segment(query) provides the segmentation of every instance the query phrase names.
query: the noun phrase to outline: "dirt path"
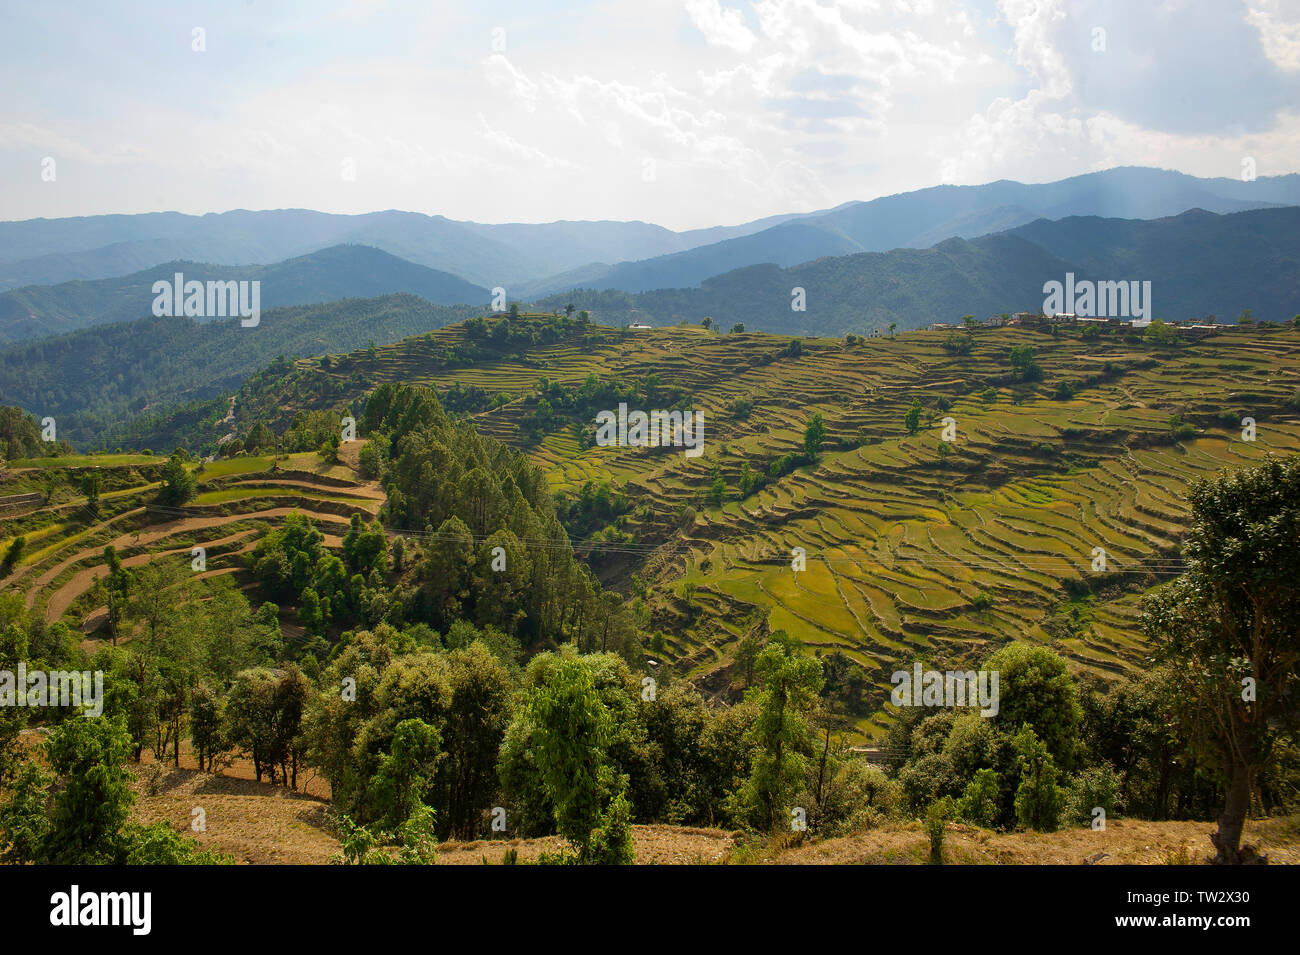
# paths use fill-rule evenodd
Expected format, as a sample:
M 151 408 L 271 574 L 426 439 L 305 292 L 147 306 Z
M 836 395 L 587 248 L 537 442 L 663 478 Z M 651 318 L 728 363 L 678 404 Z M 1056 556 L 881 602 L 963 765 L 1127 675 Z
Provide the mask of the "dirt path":
M 232 488 L 244 487 L 257 488 L 294 487 L 334 496 L 353 497 L 366 500 L 382 502 L 386 501 L 386 494 L 376 483 L 372 482 L 347 488 L 341 488 L 292 479 L 278 480 L 260 479 L 237 481 L 225 487 Z
M 96 553 L 102 553 L 103 547 L 86 549 L 76 553 L 56 564 L 36 578 L 27 593 L 26 605 L 29 609 L 33 606 L 37 594 L 66 568 Z M 123 518 L 144 513 L 144 507 L 132 509 L 94 526 L 81 533 L 87 536 L 91 536 L 105 529 Z M 125 539 L 128 535 L 124 535 L 117 540 Z
M 107 565 L 100 563 L 80 569 L 49 598 L 46 608 L 47 621 L 52 622 L 60 619 L 75 600 L 92 586 L 96 578 L 106 572 Z M 192 548 L 184 547 L 168 550 L 134 555 L 121 561 L 124 567 L 138 567 L 160 557 L 184 554 L 189 555 Z M 247 538 L 256 532 L 250 529 L 214 541 L 202 542 L 196 545 L 210 549 Z M 243 553 L 251 548 L 246 547 L 232 553 Z M 198 576 L 202 578 L 210 575 L 205 573 Z
M 265 520 L 284 517 L 291 513 L 299 513 L 318 523 L 346 525 L 347 520 L 337 515 L 324 514 L 293 507 L 276 507 L 262 511 L 207 517 L 187 517 L 152 526 L 140 531 L 121 535 L 108 543 L 118 549 L 144 547 L 174 535 L 216 527 L 247 520 Z M 37 578 L 26 595 L 26 607 L 33 608 L 40 591 L 68 567 L 85 560 L 103 555 L 104 544 L 82 550 L 64 559 Z M 136 555 L 123 561 L 125 565 L 138 558 L 150 559 L 149 555 Z M 47 619 L 52 622 L 59 617 L 50 617 L 47 610 Z M 95 568 L 86 568 L 90 573 Z

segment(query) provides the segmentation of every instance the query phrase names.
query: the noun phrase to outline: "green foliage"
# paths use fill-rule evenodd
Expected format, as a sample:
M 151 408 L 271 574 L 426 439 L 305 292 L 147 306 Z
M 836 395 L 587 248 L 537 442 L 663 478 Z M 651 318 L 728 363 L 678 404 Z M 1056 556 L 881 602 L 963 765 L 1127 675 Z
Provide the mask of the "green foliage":
M 786 636 L 778 631 L 758 655 L 754 669 L 761 685 L 746 692 L 758 706 L 759 714 L 750 731 L 750 739 L 755 748 L 751 773 L 733 800 L 733 813 L 753 826 L 772 831 L 784 820 L 789 801 L 803 781 L 806 755 L 810 752 L 807 718 L 815 707 L 823 681 L 820 662 L 800 655 Z
M 904 417 L 904 424 L 909 434 L 916 434 L 919 430 L 922 407 L 919 398 L 913 398 L 912 402 Z
M 588 855 L 590 863 L 596 865 L 631 865 L 636 860 L 631 831 L 631 806 L 624 793 L 620 792 L 609 802 L 591 839 Z
M 724 478 L 721 473 L 720 469 L 715 466 L 714 471 L 714 476 L 710 486 L 708 498 L 710 504 L 715 507 L 719 507 L 722 505 L 726 490 L 726 483 Z
M 182 506 L 194 497 L 197 487 L 196 480 L 185 463 L 184 457 L 178 452 L 174 452 L 169 458 L 162 471 L 162 485 L 157 493 L 160 503 L 174 507 Z
M 8 576 L 22 559 L 26 544 L 26 537 L 19 535 L 6 547 L 4 555 L 0 562 L 0 578 Z
M 434 832 L 435 811 L 417 801 L 411 809 L 407 818 L 392 832 L 372 828 L 357 824 L 344 813 L 338 821 L 342 853 L 330 861 L 353 865 L 430 865 L 436 862 L 437 841 Z M 387 846 L 398 845 L 398 851 L 394 854 Z
M 613 728 L 610 714 L 596 690 L 590 669 L 579 659 L 560 660 L 547 680 L 532 690 L 525 703 L 527 718 L 536 729 L 534 740 L 540 770 L 547 794 L 554 807 L 555 820 L 560 833 L 577 849 L 581 859 L 588 860 L 592 851 L 592 833 L 601 818 L 605 791 L 613 784 L 606 761 L 606 751 Z
M 190 730 L 194 753 L 198 762 L 200 771 L 212 771 L 218 758 L 229 748 L 225 736 L 225 706 L 223 697 L 206 683 L 197 683 L 190 693 Z
M 1046 745 L 1039 739 L 1031 725 L 1025 723 L 1011 742 L 1016 756 L 1020 779 L 1014 801 L 1016 817 L 1021 826 L 1038 831 L 1050 832 L 1058 829 L 1066 792 L 1057 784 L 1058 770 Z
M 944 864 L 943 853 L 943 847 L 947 824 L 952 817 L 954 809 L 952 800 L 947 797 L 931 802 L 926 811 L 925 822 L 925 829 L 930 842 L 929 855 L 929 862 L 933 865 L 940 865 Z
M 133 866 L 140 865 L 234 865 L 233 855 L 202 850 L 194 839 L 182 836 L 162 822 L 150 825 L 127 824 L 122 830 L 123 856 L 120 864 Z
M 12 865 L 34 863 L 44 860 L 49 842 L 52 824 L 48 813 L 49 789 L 52 779 L 35 761 L 22 763 L 22 768 L 7 788 L 8 797 L 0 806 L 0 861 Z
M 1149 595 L 1144 602 L 1142 626 L 1169 672 L 1173 692 L 1171 698 L 1180 728 L 1195 752 L 1212 766 L 1228 789 L 1215 840 L 1219 862 L 1240 862 L 1240 836 L 1256 774 L 1267 762 L 1278 737 L 1292 730 L 1300 718 L 1293 703 L 1300 681 L 1294 661 L 1300 656 L 1300 640 L 1294 622 L 1300 614 L 1300 457 L 1283 461 L 1271 456 L 1262 466 L 1230 472 L 1197 483 L 1191 491 L 1192 523 L 1183 549 L 1189 568 L 1180 578 Z
M 1026 722 L 1034 727 L 1037 738 L 1042 740 L 1056 764 L 1067 770 L 1073 766 L 1081 714 L 1077 688 L 1064 660 L 1045 647 L 1013 642 L 992 654 L 983 665 L 984 670 L 999 672 L 999 711 L 992 719 L 993 726 L 1013 736 Z
M 20 407 L 0 405 L 0 460 L 30 458 L 42 456 L 49 453 L 50 443 L 42 441 L 40 428 L 35 419 Z M 12 390 L 13 386 L 6 384 L 6 390 Z
M 957 815 L 963 820 L 971 824 L 985 828 L 996 828 L 1000 814 L 1000 787 L 997 772 L 989 767 L 977 770 L 966 786 L 956 808 Z
M 1144 340 L 1149 344 L 1165 347 L 1176 344 L 1178 336 L 1174 328 L 1160 319 L 1153 319 L 1143 333 Z
M 202 852 L 192 840 L 182 838 L 165 825 L 141 826 L 126 822 L 134 797 L 129 785 L 130 775 L 124 765 L 129 753 L 130 739 L 124 721 L 106 716 L 92 719 L 72 718 L 55 727 L 43 745 L 52 776 L 46 773 L 34 762 L 28 762 L 15 780 L 0 811 L 0 842 L 5 862 L 65 865 L 213 864 L 233 862 L 230 857 Z
M 972 352 L 974 343 L 973 337 L 969 334 L 960 334 L 951 330 L 945 337 L 942 346 L 946 352 L 955 355 L 967 355 Z
M 1172 442 L 1180 442 L 1191 438 L 1196 435 L 1196 429 L 1195 425 L 1183 421 L 1180 416 L 1175 415 L 1170 417 L 1169 426 L 1169 440 Z
M 820 413 L 814 413 L 809 420 L 804 433 L 804 452 L 807 457 L 814 460 L 819 456 L 822 444 L 825 440 L 826 430 L 822 417 Z
M 374 776 L 369 781 L 371 805 L 380 825 L 393 830 L 406 822 L 417 804 L 422 805 L 432 783 L 442 741 L 438 730 L 418 719 L 407 719 L 398 724 L 394 730 L 389 753 L 380 756 Z
M 838 761 L 816 807 L 816 829 L 819 836 L 829 838 L 873 828 L 891 819 L 900 817 L 904 801 L 901 787 L 879 767 L 857 758 L 846 758 Z
M 1030 382 L 1042 380 L 1043 370 L 1034 358 L 1032 346 L 1027 345 L 1015 345 L 1010 350 L 1009 359 L 1013 372 L 1013 377 L 1019 381 Z
M 1123 801 L 1120 792 L 1122 781 L 1113 768 L 1107 764 L 1103 763 L 1087 767 L 1073 777 L 1068 783 L 1063 815 L 1067 822 L 1082 825 L 1090 825 L 1094 819 L 1094 809 L 1101 808 L 1104 812 L 1106 821 L 1116 817 L 1122 807 Z
M 300 734 L 309 696 L 309 686 L 296 666 L 289 664 L 281 670 L 253 669 L 239 673 L 230 691 L 226 707 L 228 722 L 224 737 L 232 744 L 245 750 L 253 761 L 255 776 L 259 782 L 265 773 L 275 782 L 278 768 L 282 782 L 295 788 L 298 768 L 304 754 L 304 746 Z
M 87 505 L 94 514 L 98 512 L 103 483 L 103 477 L 98 469 L 91 469 L 86 471 L 81 480 L 80 485 L 82 492 L 87 496 Z
M 542 472 L 523 455 L 448 420 L 429 388 L 386 384 L 374 389 L 363 413 L 367 433 L 386 433 L 397 453 L 385 477 L 390 521 L 399 528 L 421 530 L 430 525 L 437 530 L 426 542 L 421 560 L 410 569 L 415 592 L 404 608 L 411 617 L 442 630 L 461 617 L 479 626 L 493 625 L 522 643 L 542 639 L 577 639 L 582 648 L 593 649 L 597 643 L 636 658 L 635 622 L 622 602 L 605 596 L 592 576 L 575 559 Z M 506 546 L 508 581 L 492 570 L 490 551 L 497 534 Z M 574 620 L 561 612 L 574 604 L 593 609 Z M 515 596 L 503 604 L 502 586 Z M 527 551 L 517 543 L 527 540 L 532 546 Z M 581 633 L 565 632 L 567 628 L 580 627 Z

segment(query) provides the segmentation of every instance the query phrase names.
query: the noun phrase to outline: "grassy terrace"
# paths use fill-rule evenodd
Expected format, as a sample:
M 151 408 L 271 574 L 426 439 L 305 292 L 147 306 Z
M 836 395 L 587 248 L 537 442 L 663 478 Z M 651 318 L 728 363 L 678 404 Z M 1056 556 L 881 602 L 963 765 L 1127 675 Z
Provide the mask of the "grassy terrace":
M 446 350 L 466 343 L 462 327 L 444 329 L 309 370 L 326 385 L 310 400 L 289 389 L 263 399 L 284 414 L 302 408 L 344 408 L 375 384 L 389 380 L 479 387 L 510 400 L 471 417 L 483 432 L 526 449 L 559 492 L 574 495 L 586 481 L 609 481 L 631 505 L 618 522 L 619 542 L 576 541 L 611 585 L 629 592 L 633 572 L 647 583 L 651 630 L 665 633 L 665 659 L 682 673 L 701 678 L 726 665 L 753 614 L 796 635 L 817 652 L 841 651 L 869 671 L 883 701 L 890 672 L 921 656 L 935 665 L 970 664 L 1013 637 L 1049 642 L 1083 670 L 1106 676 L 1136 665 L 1145 653 L 1136 625 L 1141 593 L 1176 573 L 1189 484 L 1218 470 L 1300 450 L 1300 332 L 1232 329 L 1208 339 L 1161 349 L 1113 335 L 1091 342 L 1024 329 L 979 329 L 966 356 L 944 350 L 945 332 L 917 332 L 850 345 L 839 339 L 804 339 L 800 356 L 779 355 L 792 339 L 762 334 L 720 335 L 694 326 L 631 333 L 596 327 L 586 344 L 569 340 L 447 368 Z M 694 460 L 675 450 L 581 447 L 570 419 L 532 443 L 520 425 L 534 407 L 540 377 L 575 388 L 589 375 L 626 382 L 657 375 L 663 386 L 684 390 L 705 417 L 705 455 Z M 356 479 L 345 466 L 325 470 L 314 454 L 291 459 L 241 458 L 207 465 L 194 508 L 246 529 L 291 502 L 334 520 L 353 509 L 372 515 L 380 502 L 374 489 L 297 481 L 283 472 Z M 28 584 L 78 548 L 101 547 L 112 532 L 65 515 L 30 520 Z M 827 437 L 819 457 L 740 499 L 741 471 L 764 475 L 775 458 L 801 450 L 804 426 L 814 412 L 826 420 Z M 1007 356 L 1017 344 L 1030 344 L 1043 375 L 1038 383 L 1016 382 Z M 110 517 L 129 525 L 138 500 L 114 485 Z M 923 404 L 919 430 L 909 434 L 903 421 L 914 398 Z M 727 485 L 721 507 L 707 500 L 716 469 Z M 958 439 L 941 453 L 942 418 L 954 418 Z M 1241 417 L 1257 420 L 1257 441 L 1242 440 Z M 807 570 L 790 569 L 795 547 L 806 551 Z M 122 455 L 124 474 L 152 459 Z M 1093 570 L 1094 547 L 1106 551 L 1106 571 Z M 1056 397 L 1061 381 L 1079 386 L 1073 398 Z M 65 570 L 36 588 L 47 594 L 69 573 Z M 233 532 L 215 525 L 203 530 L 215 539 Z
M 978 330 L 970 355 L 947 353 L 942 332 L 916 332 L 848 347 L 842 340 L 804 339 L 802 356 L 772 358 L 790 339 L 762 334 L 722 335 L 682 326 L 622 335 L 592 349 L 560 344 L 462 368 L 444 368 L 420 358 L 461 333 L 451 328 L 383 349 L 372 362 L 356 356 L 369 380 L 421 381 L 445 390 L 456 382 L 510 395 L 509 404 L 473 416 L 482 431 L 527 448 L 558 490 L 573 493 L 586 481 L 611 481 L 633 504 L 621 526 L 635 541 L 620 546 L 622 579 L 635 570 L 652 585 L 653 627 L 668 631 L 667 657 L 695 677 L 727 663 L 746 616 L 755 610 L 820 651 L 840 650 L 869 669 L 883 693 L 894 666 L 922 654 L 937 664 L 972 662 L 1013 636 L 1052 643 L 1084 669 L 1105 675 L 1136 664 L 1144 651 L 1135 624 L 1141 592 L 1176 573 L 1186 489 L 1198 477 L 1300 449 L 1300 417 L 1289 402 L 1300 390 L 1300 334 L 1231 329 L 1213 338 L 1161 350 L 1115 336 L 1091 342 L 1022 329 Z M 589 374 L 623 381 L 657 374 L 664 385 L 686 389 L 706 418 L 704 458 L 619 448 L 582 448 L 567 425 L 529 446 L 519 429 L 541 376 L 575 387 Z M 814 411 L 823 414 L 829 435 L 820 458 L 739 501 L 741 470 L 765 474 L 772 459 L 801 448 L 803 427 Z M 1013 381 L 1007 354 L 1015 344 L 1030 344 L 1044 373 L 1037 385 Z M 705 502 L 715 465 L 728 486 L 721 508 Z M 957 420 L 957 440 L 944 460 L 939 435 L 945 415 Z M 914 397 L 924 405 L 918 434 L 907 434 L 903 418 Z M 789 557 L 796 546 L 807 552 L 807 572 L 793 573 Z M 1070 400 L 1052 397 L 1061 380 L 1083 384 Z M 1258 421 L 1257 441 L 1242 441 L 1240 418 Z M 1106 573 L 1091 570 L 1096 546 L 1106 550 Z M 1171 436 L 1174 417 L 1193 426 L 1191 436 Z M 697 509 L 693 523 L 681 528 L 678 517 L 687 505 Z M 753 403 L 746 418 L 729 410 L 740 398 Z M 690 607 L 683 596 L 686 582 L 695 586 Z
M 112 543 L 128 567 L 167 557 L 188 562 L 191 547 L 202 544 L 207 550 L 209 576 L 242 571 L 243 559 L 263 533 L 294 509 L 307 513 L 319 523 L 329 546 L 336 546 L 351 513 L 360 513 L 367 521 L 374 518 L 383 497 L 376 485 L 359 483 L 354 472 L 343 464 L 325 465 L 317 454 L 244 457 L 194 465 L 199 493 L 181 510 L 156 507 L 158 456 L 132 455 L 70 456 L 18 463 L 0 483 L 0 495 L 28 486 L 49 488 L 50 502 L 39 510 L 6 520 L 0 533 L 0 549 L 21 534 L 27 541 L 24 557 L 2 586 L 20 592 L 28 606 L 42 608 L 48 619 L 90 628 L 101 615 L 90 593 L 96 577 L 105 573 L 101 552 Z M 97 513 L 91 510 L 79 486 L 79 473 L 87 467 L 101 468 L 105 487 Z

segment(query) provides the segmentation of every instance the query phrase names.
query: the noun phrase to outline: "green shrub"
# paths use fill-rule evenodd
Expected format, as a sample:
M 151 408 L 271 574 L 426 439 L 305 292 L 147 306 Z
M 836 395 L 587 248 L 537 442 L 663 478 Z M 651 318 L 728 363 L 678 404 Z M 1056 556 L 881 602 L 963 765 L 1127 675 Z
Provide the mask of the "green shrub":
M 1066 791 L 1056 784 L 1059 772 L 1046 746 L 1037 736 L 1030 725 L 1025 724 L 1012 742 L 1017 758 L 1021 782 L 1016 792 L 1014 802 L 1017 821 L 1025 828 L 1046 832 L 1058 829 Z
M 957 813 L 960 818 L 971 824 L 986 828 L 996 827 L 1000 812 L 1000 788 L 997 773 L 992 769 L 985 768 L 977 771 L 974 777 L 967 785 L 957 806 Z
M 1109 819 L 1118 814 L 1121 808 L 1120 777 L 1109 764 L 1104 763 L 1084 769 L 1069 781 L 1065 803 L 1064 817 L 1067 822 L 1083 825 L 1090 825 L 1094 817 L 1094 810 L 1099 807 L 1104 810 L 1104 818 Z
M 929 862 L 933 865 L 943 865 L 943 856 L 942 852 L 947 823 L 953 814 L 953 802 L 949 797 L 933 801 L 927 808 L 925 820 L 925 829 L 930 841 L 930 849 Z

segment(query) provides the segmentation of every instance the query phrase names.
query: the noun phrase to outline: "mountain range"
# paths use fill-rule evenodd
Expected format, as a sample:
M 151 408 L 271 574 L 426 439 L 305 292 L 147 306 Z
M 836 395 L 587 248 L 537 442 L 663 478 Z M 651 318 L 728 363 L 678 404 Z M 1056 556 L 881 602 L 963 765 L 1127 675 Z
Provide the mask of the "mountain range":
M 592 266 L 525 287 L 524 294 L 545 294 L 577 287 L 604 289 L 615 288 L 630 292 L 691 287 L 730 270 L 767 263 L 788 267 L 823 257 L 906 248 L 928 248 L 950 237 L 971 238 L 1011 229 L 1041 219 L 1054 220 L 1075 215 L 1144 220 L 1172 216 L 1197 207 L 1216 214 L 1300 203 L 1300 176 L 1292 175 L 1248 182 L 1225 179 L 1200 179 L 1165 170 L 1125 167 L 1049 183 L 1029 185 L 1004 180 L 977 186 L 942 186 L 855 203 L 775 225 L 761 231 L 685 251 L 636 262 L 626 262 L 603 269 Z
M 262 309 L 404 293 L 416 295 L 436 305 L 487 303 L 491 292 L 450 274 L 418 265 L 369 246 L 339 245 L 267 266 L 217 266 L 187 261 L 173 261 L 126 276 L 89 281 L 79 280 L 52 286 L 31 286 L 0 293 L 0 342 L 32 339 L 97 325 L 131 320 L 152 315 L 153 284 L 160 280 L 172 283 L 177 272 L 187 281 L 236 280 L 259 281 Z
M 1151 317 L 1177 320 L 1213 314 L 1230 323 L 1246 308 L 1259 320 L 1288 321 L 1300 310 L 1300 206 L 1219 215 L 1201 210 L 1151 221 L 1086 217 L 1043 220 L 977 239 L 950 238 L 930 248 L 825 257 L 786 268 L 771 264 L 752 265 L 706 279 L 700 287 L 631 293 L 619 290 L 577 290 L 541 300 L 543 310 L 559 312 L 574 304 L 604 325 L 698 323 L 707 315 L 725 330 L 739 322 L 748 331 L 827 336 L 922 327 L 932 322 L 1043 308 L 1045 283 L 1073 274 L 1077 281 L 1151 281 Z M 117 432 L 133 417 L 191 401 L 216 398 L 280 356 L 316 356 L 394 341 L 485 313 L 486 306 L 438 306 L 410 293 L 267 310 L 256 328 L 243 328 L 237 318 L 200 323 L 188 318 L 153 317 L 93 326 L 64 335 L 0 347 L 0 387 L 4 398 L 35 413 L 60 415 L 60 432 L 75 441 Z M 335 251 L 346 261 L 398 262 L 384 252 L 350 247 Z M 793 310 L 795 289 L 801 289 L 806 309 Z M 330 256 L 309 258 L 320 269 Z
M 64 335 L 0 347 L 0 403 L 12 403 L 57 419 L 59 436 L 75 444 L 103 446 L 118 439 L 126 422 L 144 420 L 179 407 L 212 399 L 236 389 L 250 375 L 286 356 L 324 355 L 383 345 L 464 320 L 482 310 L 464 306 L 437 306 L 408 293 L 270 309 L 262 313 L 257 327 L 242 327 L 239 317 L 205 322 L 183 317 L 154 317 L 94 326 Z
M 173 212 L 0 222 L 0 290 L 126 276 L 178 261 L 238 266 L 269 265 L 343 244 L 371 246 L 412 263 L 455 276 L 479 288 L 505 288 L 511 299 L 525 300 L 572 288 L 618 288 L 628 292 L 690 287 L 729 270 L 768 263 L 786 267 L 826 256 L 930 246 L 952 237 L 973 238 L 1040 220 L 1073 216 L 1144 219 L 1176 215 L 1194 207 L 1218 214 L 1300 203 L 1300 174 L 1249 180 L 1197 178 L 1173 171 L 1121 166 L 1042 185 L 1002 181 L 973 186 L 939 186 L 811 212 L 773 216 L 733 226 L 677 231 L 642 222 L 566 221 L 538 224 L 483 224 L 396 210 L 346 216 L 305 210 L 233 211 L 196 217 Z
M 1151 281 L 1154 319 L 1181 320 L 1213 314 L 1228 322 L 1249 308 L 1256 319 L 1287 322 L 1300 310 L 1300 207 L 1285 207 L 1219 215 L 1199 209 L 1152 221 L 1090 217 L 1040 220 L 1003 232 L 974 239 L 950 238 L 930 248 L 826 257 L 786 268 L 770 264 L 748 266 L 708 278 L 700 286 L 631 293 L 621 290 L 574 290 L 539 300 L 548 309 L 571 303 L 606 323 L 644 322 L 667 325 L 709 317 L 719 323 L 784 334 L 837 335 L 888 328 L 913 329 L 935 322 L 959 322 L 962 316 L 1040 310 L 1044 305 L 1043 284 L 1073 273 L 1078 281 Z M 793 289 L 804 289 L 805 311 L 793 310 Z

